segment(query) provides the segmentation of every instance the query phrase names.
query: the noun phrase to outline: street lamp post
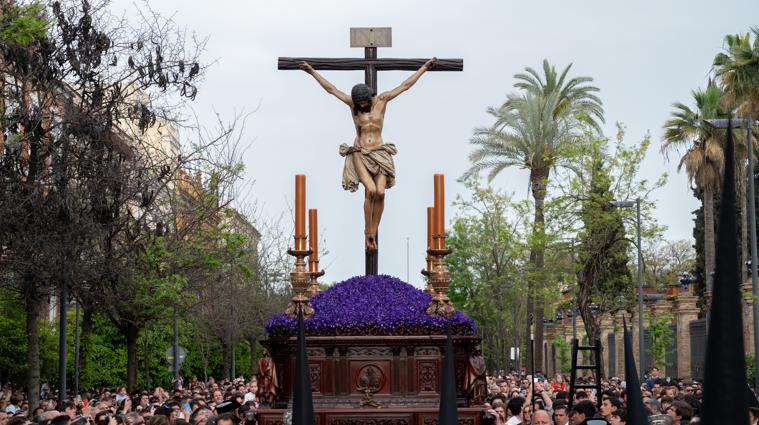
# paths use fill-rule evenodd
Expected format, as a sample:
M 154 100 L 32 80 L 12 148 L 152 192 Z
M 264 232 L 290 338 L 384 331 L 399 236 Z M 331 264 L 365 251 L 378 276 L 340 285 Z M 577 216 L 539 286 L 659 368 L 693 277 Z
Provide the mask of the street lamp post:
M 173 313 L 173 321 L 174 319 L 173 327 L 173 337 L 172 348 L 173 352 L 172 367 L 173 376 L 175 381 L 174 389 L 179 388 L 177 387 L 179 376 L 179 336 L 178 315 L 177 308 L 175 305 Z
M 643 264 L 642 253 L 641 230 L 641 220 L 640 197 L 633 201 L 611 201 L 612 205 L 619 208 L 629 208 L 636 207 L 636 237 L 637 241 L 636 245 L 638 254 L 637 277 L 638 301 L 639 340 L 639 359 L 640 369 L 639 376 L 643 377 L 645 369 L 644 363 L 645 359 L 645 348 L 643 310 Z
M 79 302 L 77 301 L 75 305 L 75 342 L 74 365 L 74 376 L 73 393 L 74 397 L 77 397 L 79 393 L 79 356 L 80 358 L 79 341 Z
M 759 287 L 757 284 L 757 247 L 756 224 L 755 198 L 754 177 L 752 127 L 757 124 L 750 115 L 743 119 L 711 119 L 704 121 L 716 128 L 726 128 L 730 126 L 733 128 L 747 128 L 748 166 L 748 205 L 750 232 L 750 253 L 751 257 L 750 264 L 752 284 L 752 294 L 755 300 L 759 297 Z M 753 302 L 753 309 L 754 339 L 754 346 L 755 370 L 759 370 L 759 303 Z M 756 374 L 754 385 L 759 389 L 759 374 Z
M 67 400 L 67 392 L 66 381 L 67 377 L 66 373 L 67 359 L 67 316 L 68 292 L 67 283 L 64 278 L 60 289 L 59 324 L 59 388 L 58 401 L 59 403 Z

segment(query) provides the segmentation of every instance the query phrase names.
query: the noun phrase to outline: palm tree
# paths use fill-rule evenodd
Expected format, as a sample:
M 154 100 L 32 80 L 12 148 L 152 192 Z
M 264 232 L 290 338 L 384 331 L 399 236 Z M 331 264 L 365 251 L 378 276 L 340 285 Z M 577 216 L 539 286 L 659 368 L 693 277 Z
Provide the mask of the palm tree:
M 684 147 L 688 147 L 678 166 L 678 171 L 684 167 L 689 179 L 701 191 L 704 214 L 704 240 L 706 289 L 711 289 L 713 278 L 711 274 L 715 266 L 714 193 L 720 188 L 724 165 L 724 155 L 717 129 L 705 123 L 704 120 L 724 116 L 725 112 L 721 104 L 722 92 L 717 86 L 710 82 L 706 90 L 699 89 L 691 92 L 696 105 L 695 111 L 685 104 L 677 102 L 673 104 L 674 110 L 664 125 L 665 133 L 661 151 L 667 152 Z
M 715 56 L 714 61 L 715 73 L 724 92 L 725 99 L 730 105 L 738 108 L 737 113 L 740 117 L 750 113 L 755 119 L 759 117 L 759 28 L 752 28 L 750 32 L 745 34 L 728 35 L 725 39 L 726 45 L 726 51 Z
M 509 167 L 516 167 L 529 170 L 530 189 L 535 203 L 533 230 L 537 242 L 531 247 L 530 256 L 531 268 L 535 276 L 540 276 L 544 266 L 544 230 L 545 226 L 544 203 L 550 171 L 566 157 L 569 144 L 579 136 L 585 124 L 597 129 L 603 120 L 602 103 L 596 95 L 598 88 L 587 84 L 593 81 L 591 77 L 579 77 L 567 79 L 571 64 L 559 73 L 544 59 L 542 78 L 534 69 L 527 67 L 525 73 L 514 75 L 518 81 L 515 85 L 522 93 L 509 95 L 506 102 L 499 108 L 489 108 L 488 113 L 494 116 L 495 122 L 491 127 L 476 128 L 470 142 L 476 147 L 469 157 L 472 165 L 463 178 L 488 170 L 488 181 L 492 181 L 500 172 Z M 533 277 L 529 284 L 528 317 L 533 316 L 535 325 L 535 363 L 539 369 L 542 364 L 543 326 L 543 304 L 536 307 L 537 283 Z M 530 323 L 528 319 L 525 337 L 529 356 L 531 356 Z
M 759 117 L 759 28 L 755 27 L 745 34 L 729 35 L 725 37 L 725 51 L 716 55 L 713 62 L 715 74 L 723 91 L 723 100 L 727 107 L 734 110 L 736 114 L 741 117 L 749 115 L 755 119 Z M 747 215 L 744 207 L 746 194 L 745 185 L 747 178 L 742 161 L 736 161 L 736 183 L 739 196 L 740 215 L 741 221 L 741 243 L 742 263 L 748 259 L 748 229 Z M 746 270 L 742 268 L 743 278 L 746 278 Z M 743 154 L 738 153 L 741 157 L 747 152 L 744 145 Z M 735 138 L 739 141 L 744 138 Z
M 555 120 L 562 115 L 568 115 L 588 124 L 601 134 L 600 123 L 604 122 L 602 102 L 595 94 L 599 91 L 597 87 L 585 84 L 593 81 L 592 77 L 581 76 L 573 78 L 565 82 L 567 75 L 573 64 L 568 65 L 559 76 L 554 67 L 550 65 L 545 58 L 543 64 L 544 79 L 540 77 L 534 69 L 530 67 L 525 68 L 526 72 L 514 75 L 519 81 L 513 86 L 533 95 L 547 97 L 554 94 L 559 97 L 551 112 Z

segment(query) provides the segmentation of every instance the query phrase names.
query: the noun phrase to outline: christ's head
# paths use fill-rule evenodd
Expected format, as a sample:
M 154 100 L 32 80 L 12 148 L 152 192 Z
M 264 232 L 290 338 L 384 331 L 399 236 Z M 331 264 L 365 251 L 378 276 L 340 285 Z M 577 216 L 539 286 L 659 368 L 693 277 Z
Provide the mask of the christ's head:
M 374 96 L 374 92 L 372 88 L 365 84 L 361 83 L 354 86 L 351 91 L 351 96 L 354 107 L 354 114 L 363 113 L 367 113 L 371 111 L 372 101 L 372 97 Z

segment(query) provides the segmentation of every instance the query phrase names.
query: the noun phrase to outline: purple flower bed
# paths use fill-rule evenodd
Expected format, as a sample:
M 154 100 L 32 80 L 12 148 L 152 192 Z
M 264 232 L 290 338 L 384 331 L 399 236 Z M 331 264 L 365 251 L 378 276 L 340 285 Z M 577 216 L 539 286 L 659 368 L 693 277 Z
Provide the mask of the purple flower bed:
M 445 334 L 446 319 L 436 316 L 428 316 L 425 311 L 431 299 L 430 295 L 397 278 L 385 275 L 354 277 L 334 285 L 311 299 L 311 303 L 315 310 L 314 316 L 305 322 L 306 333 L 310 336 L 398 335 L 426 335 Z M 290 337 L 296 333 L 297 320 L 283 313 L 273 317 L 266 322 L 266 330 L 270 338 Z M 474 321 L 460 311 L 449 319 L 454 334 L 463 335 L 474 335 L 476 327 Z

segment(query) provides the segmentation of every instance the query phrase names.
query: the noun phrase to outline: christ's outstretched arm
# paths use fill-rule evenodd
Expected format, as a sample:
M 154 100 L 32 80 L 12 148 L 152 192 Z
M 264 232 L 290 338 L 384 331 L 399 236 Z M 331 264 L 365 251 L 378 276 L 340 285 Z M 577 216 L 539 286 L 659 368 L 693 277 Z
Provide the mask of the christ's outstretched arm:
M 407 79 L 394 89 L 387 92 L 382 93 L 379 98 L 385 101 L 389 101 L 393 99 L 399 95 L 413 86 L 421 76 L 425 72 L 433 67 L 437 62 L 437 58 L 433 57 L 422 66 L 413 74 Z
M 306 62 L 302 62 L 300 65 L 300 68 L 309 74 L 313 76 L 320 85 L 329 93 L 333 95 L 339 99 L 348 106 L 352 108 L 353 104 L 352 100 L 350 96 L 337 89 L 335 86 L 314 70 L 312 66 Z

